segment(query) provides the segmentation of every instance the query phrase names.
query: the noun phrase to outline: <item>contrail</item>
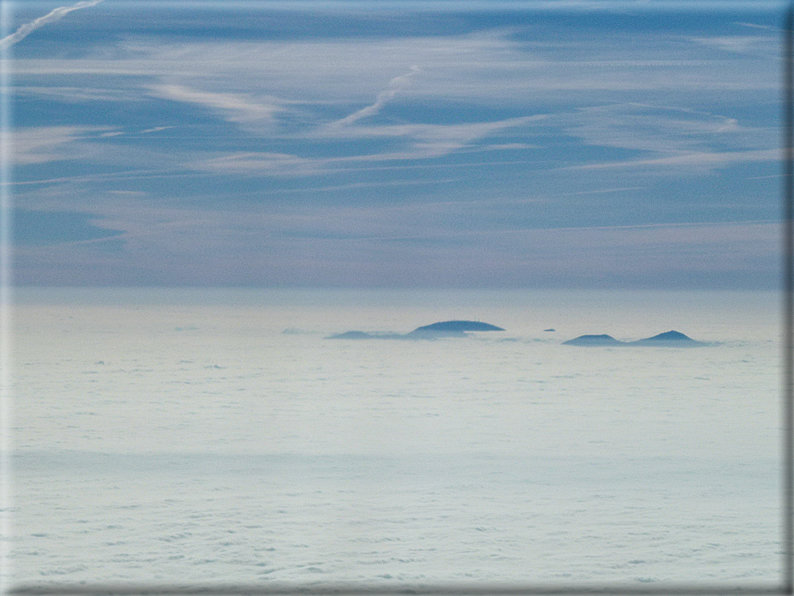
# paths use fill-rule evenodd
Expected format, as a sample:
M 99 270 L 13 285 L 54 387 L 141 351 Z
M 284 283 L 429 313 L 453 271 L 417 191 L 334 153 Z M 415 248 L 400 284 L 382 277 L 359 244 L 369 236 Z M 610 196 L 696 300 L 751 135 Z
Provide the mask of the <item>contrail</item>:
M 399 90 L 407 84 L 409 80 L 415 73 L 420 72 L 420 68 L 415 65 L 411 67 L 409 72 L 394 78 L 389 82 L 389 88 L 377 95 L 375 103 L 360 110 L 334 123 L 334 126 L 344 126 L 371 115 L 375 114 L 380 111 L 385 104 L 396 96 Z
M 76 10 L 94 6 L 104 0 L 83 0 L 71 6 L 61 7 L 56 8 L 46 15 L 38 18 L 31 22 L 21 26 L 13 33 L 0 40 L 0 50 L 3 50 L 17 43 L 23 39 L 33 31 L 48 23 L 57 21 L 70 12 Z

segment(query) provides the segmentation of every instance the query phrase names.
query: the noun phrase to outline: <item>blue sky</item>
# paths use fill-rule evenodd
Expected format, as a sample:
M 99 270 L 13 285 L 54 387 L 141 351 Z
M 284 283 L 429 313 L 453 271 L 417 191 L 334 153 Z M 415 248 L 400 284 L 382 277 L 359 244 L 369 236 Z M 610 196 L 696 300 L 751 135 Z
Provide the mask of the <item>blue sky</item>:
M 150 2 L 110 0 L 75 3 L 31 1 L 16 4 L 6 42 L 13 57 L 13 123 L 14 279 L 18 285 L 189 285 L 193 286 L 695 288 L 769 289 L 779 286 L 781 3 L 560 2 Z M 59 7 L 75 8 L 37 22 Z

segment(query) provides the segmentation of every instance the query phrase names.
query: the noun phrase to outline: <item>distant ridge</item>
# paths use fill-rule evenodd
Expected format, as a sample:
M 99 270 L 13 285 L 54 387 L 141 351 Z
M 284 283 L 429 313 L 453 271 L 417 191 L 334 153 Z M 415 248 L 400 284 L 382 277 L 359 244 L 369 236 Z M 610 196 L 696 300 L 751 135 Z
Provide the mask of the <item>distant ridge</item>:
M 349 331 L 344 333 L 331 335 L 325 339 L 353 339 L 357 340 L 362 339 L 398 339 L 404 337 L 397 334 L 372 334 L 361 331 Z
M 695 347 L 705 345 L 701 342 L 696 341 L 682 333 L 674 330 L 672 330 L 651 337 L 631 342 L 626 342 L 620 341 L 608 335 L 585 335 L 563 342 L 563 345 L 592 346 L 637 346 L 660 347 Z
M 625 345 L 625 343 L 618 340 L 609 335 L 602 334 L 600 335 L 583 335 L 568 341 L 563 342 L 564 345 L 591 346 L 600 346 Z
M 432 339 L 444 337 L 466 337 L 470 331 L 505 331 L 500 327 L 479 321 L 451 320 L 419 327 L 407 334 L 402 335 L 391 333 L 368 333 L 360 331 L 350 331 L 329 336 L 325 339 Z
M 452 320 L 419 327 L 413 331 L 406 335 L 406 337 L 422 337 L 426 336 L 445 337 L 460 337 L 467 336 L 466 331 L 504 331 L 504 329 L 490 324 L 476 321 Z
M 677 331 L 672 330 L 667 332 L 661 333 L 655 336 L 639 341 L 694 341 L 684 334 Z
M 628 342 L 632 345 L 651 346 L 663 346 L 686 347 L 691 347 L 703 345 L 702 343 L 694 340 L 684 334 L 677 331 L 671 330 L 651 337 L 633 342 Z

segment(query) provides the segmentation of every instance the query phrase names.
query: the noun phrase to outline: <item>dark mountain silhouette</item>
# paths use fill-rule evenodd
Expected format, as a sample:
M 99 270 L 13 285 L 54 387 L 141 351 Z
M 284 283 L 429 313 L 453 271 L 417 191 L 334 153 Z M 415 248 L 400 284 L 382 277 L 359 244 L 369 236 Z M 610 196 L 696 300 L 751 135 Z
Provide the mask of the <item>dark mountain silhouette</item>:
M 701 342 L 693 340 L 684 334 L 677 331 L 672 330 L 652 337 L 630 342 L 619 341 L 608 335 L 584 335 L 562 343 L 565 345 L 594 346 L 637 346 L 660 347 L 693 347 L 705 345 Z
M 370 339 L 404 339 L 408 336 L 394 333 L 369 333 L 361 331 L 348 331 L 343 333 L 330 335 L 325 339 L 351 339 L 355 340 Z
M 454 320 L 436 323 L 418 328 L 406 335 L 406 337 L 411 338 L 440 337 L 465 337 L 468 331 L 504 331 L 504 329 L 496 326 L 481 322 L 473 321 Z
M 444 337 L 466 337 L 470 331 L 504 331 L 504 329 L 490 324 L 476 321 L 452 320 L 419 327 L 410 333 L 402 335 L 391 333 L 369 333 L 358 331 L 350 331 L 330 336 L 326 339 L 432 339 Z
M 632 342 L 628 342 L 632 345 L 653 346 L 695 347 L 703 344 L 692 339 L 684 334 L 677 331 L 672 330 L 652 337 Z
M 349 331 L 344 333 L 331 335 L 326 339 L 370 339 L 377 336 L 361 331 Z
M 602 334 L 600 335 L 583 335 L 568 341 L 563 342 L 564 345 L 591 346 L 604 346 L 625 345 L 625 343 L 618 340 L 609 335 Z

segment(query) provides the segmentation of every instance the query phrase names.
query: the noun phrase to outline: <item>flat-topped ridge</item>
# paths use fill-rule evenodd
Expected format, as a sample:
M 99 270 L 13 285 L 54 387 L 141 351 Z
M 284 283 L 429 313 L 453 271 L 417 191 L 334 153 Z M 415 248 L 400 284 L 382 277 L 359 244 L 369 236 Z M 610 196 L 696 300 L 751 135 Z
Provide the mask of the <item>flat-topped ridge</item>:
M 344 333 L 331 335 L 326 339 L 431 339 L 443 337 L 466 337 L 471 331 L 505 331 L 501 327 L 478 321 L 456 320 L 450 320 L 419 327 L 409 333 L 403 335 L 392 333 L 368 333 L 360 331 L 349 331 Z
M 468 331 L 504 331 L 504 329 L 487 323 L 477 321 L 457 320 L 450 320 L 419 327 L 410 333 L 413 334 L 424 334 L 428 333 L 435 334 L 464 333 Z
M 583 335 L 568 341 L 563 342 L 564 345 L 598 346 L 611 345 L 622 345 L 626 342 L 622 342 L 607 334 L 601 334 L 599 335 Z

